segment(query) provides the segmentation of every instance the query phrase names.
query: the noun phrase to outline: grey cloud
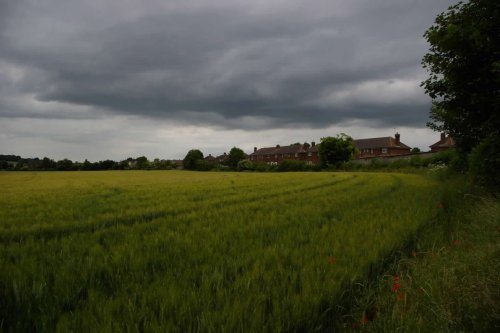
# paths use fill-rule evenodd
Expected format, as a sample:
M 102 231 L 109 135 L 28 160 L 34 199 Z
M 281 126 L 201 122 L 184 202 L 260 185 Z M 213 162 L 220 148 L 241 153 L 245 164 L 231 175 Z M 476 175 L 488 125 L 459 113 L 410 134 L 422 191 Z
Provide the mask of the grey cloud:
M 30 116 L 29 112 L 1 102 L 8 95 L 32 94 L 40 102 L 57 102 L 115 113 L 234 128 L 291 127 L 300 125 L 315 128 L 357 119 L 373 122 L 373 126 L 422 126 L 427 118 L 428 102 L 425 96 L 417 97 L 415 105 L 397 99 L 382 105 L 365 96 L 358 101 L 353 97 L 348 106 L 330 99 L 330 103 L 317 103 L 327 94 L 361 86 L 367 82 L 417 78 L 422 75 L 420 59 L 427 48 L 421 36 L 437 14 L 453 1 L 417 1 L 294 1 L 277 5 L 271 0 L 268 5 L 253 5 L 249 2 L 222 2 L 211 8 L 198 1 L 178 2 L 146 2 L 140 8 L 130 0 L 117 7 L 116 2 L 99 1 L 71 2 L 59 1 L 27 2 L 20 1 L 9 9 L 10 15 L 0 26 L 0 60 L 23 69 L 23 77 L 8 84 L 0 81 L 0 117 Z M 80 117 L 77 111 L 63 113 L 65 117 Z M 43 111 L 34 114 L 57 115 Z

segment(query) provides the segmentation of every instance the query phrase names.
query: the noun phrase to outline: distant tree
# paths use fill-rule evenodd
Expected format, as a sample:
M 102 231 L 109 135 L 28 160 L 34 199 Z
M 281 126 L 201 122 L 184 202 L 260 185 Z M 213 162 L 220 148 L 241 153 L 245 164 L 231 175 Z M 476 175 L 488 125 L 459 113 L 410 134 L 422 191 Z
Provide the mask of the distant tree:
M 59 171 L 70 171 L 74 169 L 74 164 L 71 160 L 67 159 L 62 159 L 64 160 L 57 161 L 56 164 L 56 169 Z
M 41 160 L 38 158 L 30 158 L 26 160 L 27 165 L 28 169 L 33 170 L 41 169 L 40 168 Z
M 103 161 L 99 161 L 98 164 L 98 170 L 111 170 L 115 168 L 115 166 L 116 162 L 112 160 L 105 160 Z
M 44 157 L 41 161 L 40 165 L 40 169 L 47 170 L 55 170 L 57 166 L 56 162 L 53 160 L 46 157 Z
M 246 155 L 241 148 L 233 147 L 230 151 L 227 158 L 227 162 L 226 162 L 228 166 L 234 169 L 236 169 L 238 165 L 238 163 L 246 158 Z
M 6 161 L 15 162 L 21 160 L 21 157 L 16 155 L 0 155 L 0 161 Z
M 415 148 L 412 148 L 410 152 L 412 153 L 410 154 L 417 154 L 421 152 L 421 150 L 417 147 L 413 147 Z
M 149 163 L 148 159 L 144 156 L 141 156 L 135 159 L 136 163 L 136 167 L 139 169 L 147 169 L 149 167 Z
M 430 44 L 430 51 L 423 57 L 422 64 L 430 73 L 430 77 L 421 84 L 433 101 L 428 126 L 434 130 L 450 134 L 455 140 L 457 149 L 463 153 L 467 153 L 482 141 L 491 136 L 500 136 L 500 102 L 499 98 L 500 84 L 500 0 L 471 0 L 466 3 L 460 2 L 437 16 L 435 24 L 426 31 L 424 36 Z M 487 142 L 495 142 L 497 138 L 489 138 Z
M 15 170 L 26 170 L 27 168 L 26 161 L 24 159 L 20 159 L 20 160 L 16 162 L 14 169 Z
M 319 157 L 323 167 L 330 166 L 338 167 L 341 163 L 346 162 L 353 158 L 357 152 L 352 138 L 344 133 L 342 133 L 334 137 L 327 137 L 321 138 L 321 143 L 318 148 Z
M 89 162 L 86 158 L 85 161 L 81 164 L 80 169 L 84 171 L 87 171 L 92 170 L 92 164 L 93 163 Z
M 203 160 L 204 157 L 202 152 L 201 151 L 197 149 L 193 149 L 188 152 L 183 160 L 183 165 L 184 169 L 189 170 L 194 170 L 196 169 L 197 161 L 199 160 Z

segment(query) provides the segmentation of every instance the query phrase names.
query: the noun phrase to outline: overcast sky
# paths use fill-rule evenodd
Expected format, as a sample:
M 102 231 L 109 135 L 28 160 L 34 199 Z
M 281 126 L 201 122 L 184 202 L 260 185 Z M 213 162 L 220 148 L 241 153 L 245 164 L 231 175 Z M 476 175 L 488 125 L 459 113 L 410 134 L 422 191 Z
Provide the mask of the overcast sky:
M 437 0 L 136 0 L 0 0 L 0 153 L 79 160 L 122 159 L 144 155 L 150 158 L 183 158 L 189 149 L 198 148 L 205 153 L 220 154 L 236 145 L 248 152 L 257 147 L 316 141 L 343 132 L 357 138 L 392 136 L 398 130 L 403 143 L 426 150 L 440 136 L 426 128 L 430 101 L 418 84 L 428 76 L 420 63 L 429 46 L 422 36 L 438 14 L 457 1 Z

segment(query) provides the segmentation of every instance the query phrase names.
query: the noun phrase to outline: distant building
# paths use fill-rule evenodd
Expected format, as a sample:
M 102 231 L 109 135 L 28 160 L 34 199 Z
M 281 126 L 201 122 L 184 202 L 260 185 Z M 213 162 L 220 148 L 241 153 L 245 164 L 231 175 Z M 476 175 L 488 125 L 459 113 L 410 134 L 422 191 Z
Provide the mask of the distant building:
M 319 161 L 317 149 L 313 141 L 311 146 L 307 143 L 301 144 L 296 144 L 285 146 L 276 145 L 275 147 L 267 147 L 258 149 L 254 146 L 254 152 L 248 156 L 252 162 L 259 163 L 264 163 L 272 165 L 277 165 L 286 160 L 292 160 L 305 161 L 311 164 L 315 164 Z
M 320 163 L 318 148 L 320 144 L 316 145 L 314 141 L 310 145 L 306 143 L 302 144 L 296 144 L 282 147 L 279 144 L 274 147 L 267 147 L 258 149 L 255 146 L 253 154 L 248 155 L 251 161 L 257 163 L 264 163 L 272 165 L 277 165 L 286 160 L 293 160 L 304 161 L 309 164 L 315 165 Z M 353 140 L 354 145 L 359 151 L 358 159 L 366 159 L 380 157 L 389 157 L 410 155 L 411 148 L 400 141 L 400 134 L 396 132 L 395 137 L 384 137 L 372 138 Z
M 227 153 L 225 151 L 223 154 L 216 157 L 215 156 L 215 161 L 220 164 L 225 163 L 228 157 Z
M 217 158 L 216 160 L 216 157 L 215 157 L 210 154 L 204 158 L 206 161 L 211 162 L 216 162 Z
M 428 147 L 432 148 L 431 149 L 431 152 L 438 152 L 447 150 L 455 147 L 455 144 L 454 139 L 449 136 L 445 136 L 447 135 L 445 133 L 441 133 L 441 136 L 439 141 Z
M 400 134 L 396 133 L 394 138 L 392 137 L 384 137 L 361 139 L 354 140 L 354 145 L 359 151 L 358 159 L 364 159 L 380 157 L 389 157 L 407 155 L 411 154 L 411 148 L 405 144 L 400 141 Z

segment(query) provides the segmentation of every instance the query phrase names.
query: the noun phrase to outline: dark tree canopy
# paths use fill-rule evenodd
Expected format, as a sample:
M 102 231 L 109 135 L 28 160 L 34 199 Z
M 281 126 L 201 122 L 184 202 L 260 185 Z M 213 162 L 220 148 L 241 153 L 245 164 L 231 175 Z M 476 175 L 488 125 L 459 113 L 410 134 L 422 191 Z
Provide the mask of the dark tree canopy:
M 321 143 L 318 147 L 319 156 L 322 166 L 333 166 L 337 167 L 342 163 L 348 161 L 354 157 L 356 153 L 356 149 L 354 145 L 353 139 L 349 136 L 343 133 L 334 137 L 327 137 L 321 138 Z
M 230 151 L 227 158 L 227 165 L 232 168 L 237 168 L 238 164 L 240 161 L 245 159 L 246 155 L 242 149 L 235 147 L 233 147 Z
M 500 4 L 500 0 L 471 0 L 467 3 L 459 3 L 451 7 L 445 12 L 437 16 L 435 24 L 428 29 L 424 36 L 430 44 L 430 49 L 421 62 L 430 74 L 429 78 L 421 83 L 426 92 L 433 100 L 428 126 L 435 130 L 448 133 L 456 140 L 457 148 L 463 152 L 468 152 L 487 137 L 493 135 L 498 136 L 500 128 Z
M 197 149 L 193 149 L 188 152 L 183 161 L 183 165 L 184 169 L 191 170 L 195 170 L 197 167 L 197 161 L 199 160 L 203 160 L 204 157 L 202 152 L 201 151 Z

